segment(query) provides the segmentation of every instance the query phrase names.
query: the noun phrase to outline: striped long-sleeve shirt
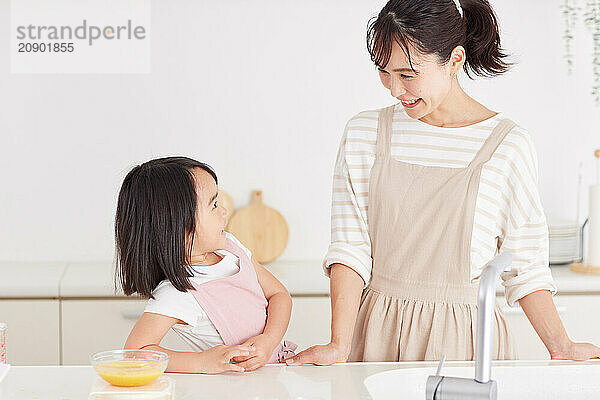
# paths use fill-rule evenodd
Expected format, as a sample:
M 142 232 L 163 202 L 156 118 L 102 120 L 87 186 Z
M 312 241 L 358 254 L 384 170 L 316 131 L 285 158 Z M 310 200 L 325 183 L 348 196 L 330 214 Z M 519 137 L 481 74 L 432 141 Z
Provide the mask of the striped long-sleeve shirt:
M 511 271 L 501 274 L 508 304 L 512 306 L 517 300 L 537 290 L 549 290 L 554 294 L 556 290 L 549 266 L 548 229 L 538 192 L 537 156 L 528 132 L 517 126 L 505 138 L 488 162 L 483 166 L 476 204 L 471 242 L 471 280 L 478 279 L 483 267 L 500 251 L 510 251 L 514 257 Z M 378 118 L 378 110 L 360 112 L 348 122 L 341 142 L 334 171 L 331 222 L 331 243 L 323 264 L 327 275 L 332 264 L 339 263 L 350 267 L 362 277 L 366 286 L 370 281 L 372 266 L 371 243 L 368 229 L 369 177 L 375 159 Z M 401 105 L 397 105 L 393 115 L 392 156 L 400 161 L 422 165 L 464 169 L 468 165 L 496 125 L 504 117 L 502 113 L 486 120 L 466 127 L 454 128 L 435 127 L 409 117 Z

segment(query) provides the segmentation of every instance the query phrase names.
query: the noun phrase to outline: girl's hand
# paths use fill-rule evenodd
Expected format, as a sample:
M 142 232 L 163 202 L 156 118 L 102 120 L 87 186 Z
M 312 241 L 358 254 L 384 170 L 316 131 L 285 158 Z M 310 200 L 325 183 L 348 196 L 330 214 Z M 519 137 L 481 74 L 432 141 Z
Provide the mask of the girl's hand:
M 261 333 L 260 335 L 250 338 L 240 346 L 253 347 L 254 351 L 249 355 L 241 357 L 236 357 L 233 361 L 238 363 L 237 365 L 241 367 L 246 371 L 253 371 L 263 366 L 268 362 L 279 343 L 274 341 L 272 337 Z
M 239 357 L 247 357 L 254 353 L 254 349 L 248 345 L 243 345 L 231 346 L 219 345 L 197 354 L 201 361 L 200 373 L 212 374 L 216 374 L 229 371 L 238 372 L 245 372 L 245 367 L 232 363 L 232 359 Z
M 579 343 L 571 342 L 563 349 L 551 352 L 551 359 L 556 360 L 565 360 L 584 361 L 593 358 L 600 358 L 600 348 L 590 343 Z
M 342 346 L 333 342 L 328 343 L 330 344 L 313 346 L 284 361 L 289 366 L 306 364 L 323 365 L 330 365 L 336 363 L 342 363 L 347 361 L 350 351 L 349 346 Z

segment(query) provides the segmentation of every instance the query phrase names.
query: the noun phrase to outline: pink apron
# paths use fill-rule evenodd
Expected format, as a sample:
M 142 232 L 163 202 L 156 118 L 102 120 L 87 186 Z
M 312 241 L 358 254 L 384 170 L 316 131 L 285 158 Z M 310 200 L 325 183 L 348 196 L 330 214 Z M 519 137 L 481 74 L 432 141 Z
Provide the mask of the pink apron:
M 247 339 L 262 334 L 266 324 L 268 303 L 258 281 L 256 273 L 249 257 L 233 240 L 227 239 L 226 250 L 238 257 L 239 261 L 239 271 L 234 275 L 200 284 L 192 284 L 195 290 L 191 292 L 210 319 L 226 345 L 238 345 L 244 343 Z M 293 356 L 297 347 L 294 343 L 284 340 L 275 350 L 268 363 L 279 363 L 289 357 Z

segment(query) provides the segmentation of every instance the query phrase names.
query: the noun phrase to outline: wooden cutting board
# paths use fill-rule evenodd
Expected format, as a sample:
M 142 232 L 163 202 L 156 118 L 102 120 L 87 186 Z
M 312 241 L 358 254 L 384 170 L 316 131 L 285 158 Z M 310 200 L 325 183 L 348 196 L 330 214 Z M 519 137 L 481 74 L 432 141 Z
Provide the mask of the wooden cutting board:
M 586 274 L 600 274 L 600 266 L 595 266 L 587 265 L 581 262 L 577 262 L 579 263 L 572 263 L 570 266 L 570 270 L 574 272 Z
M 230 221 L 227 230 L 238 238 L 246 247 L 250 249 L 258 262 L 263 263 L 271 262 L 281 255 L 287 246 L 289 232 L 287 223 L 283 216 L 277 211 L 263 204 L 262 197 L 262 191 L 252 191 L 252 197 L 251 204 L 235 212 Z

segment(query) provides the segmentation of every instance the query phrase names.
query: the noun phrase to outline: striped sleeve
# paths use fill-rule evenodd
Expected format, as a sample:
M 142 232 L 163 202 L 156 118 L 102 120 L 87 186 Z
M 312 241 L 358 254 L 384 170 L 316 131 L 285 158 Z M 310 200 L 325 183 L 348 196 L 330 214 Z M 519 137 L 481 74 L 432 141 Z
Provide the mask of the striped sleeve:
M 366 165 L 361 162 L 350 165 L 354 168 L 360 167 L 361 178 L 356 183 L 352 180 L 349 170 L 349 163 L 348 159 L 354 151 L 347 149 L 353 139 L 348 140 L 349 134 L 357 120 L 356 116 L 348 122 L 339 148 L 334 171 L 332 197 L 331 220 L 331 242 L 323 263 L 325 274 L 329 277 L 331 265 L 337 263 L 342 264 L 352 269 L 362 277 L 365 287 L 370 282 L 372 265 L 371 246 L 366 217 L 366 208 L 368 192 L 368 179 L 363 177 L 368 175 L 368 171 L 372 165 Z
M 499 239 L 499 250 L 512 253 L 514 257 L 511 270 L 502 274 L 507 303 L 512 307 L 520 299 L 536 290 L 549 290 L 552 294 L 556 294 L 556 289 L 549 266 L 549 249 L 548 228 L 538 190 L 538 175 L 537 156 L 530 135 L 520 128 L 511 131 L 510 142 L 515 143 L 514 150 L 508 154 L 506 162 L 509 170 L 503 181 L 509 200 L 507 217 L 503 222 L 503 235 Z

